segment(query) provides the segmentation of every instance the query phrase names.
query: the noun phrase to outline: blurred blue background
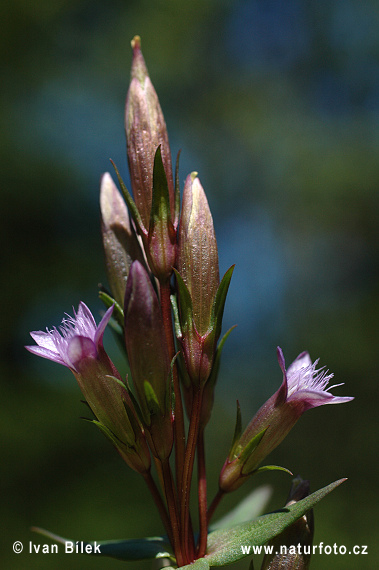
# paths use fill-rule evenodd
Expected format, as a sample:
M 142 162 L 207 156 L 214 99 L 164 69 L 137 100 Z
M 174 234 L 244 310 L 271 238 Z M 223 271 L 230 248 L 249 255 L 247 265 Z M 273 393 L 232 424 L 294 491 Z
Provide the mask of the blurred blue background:
M 310 479 L 313 491 L 342 476 L 350 479 L 315 509 L 316 543 L 368 546 L 369 556 L 314 556 L 312 569 L 376 568 L 378 465 L 377 383 L 379 134 L 379 4 L 369 0 L 264 0 L 173 0 L 141 1 L 101 0 L 17 0 L 2 4 L 0 123 L 2 190 L 2 325 L 1 332 L 2 517 L 5 536 L 2 568 L 94 568 L 121 568 L 122 562 L 77 556 L 12 554 L 14 540 L 44 542 L 29 531 L 34 524 L 78 540 L 125 538 L 161 534 L 159 519 L 139 477 L 126 469 L 109 444 L 92 426 L 79 420 L 84 413 L 79 390 L 68 370 L 28 354 L 22 346 L 31 342 L 28 332 L 59 324 L 63 315 L 84 300 L 98 316 L 102 308 L 97 296 L 97 284 L 105 281 L 99 224 L 98 188 L 101 174 L 110 168 L 110 156 L 128 181 L 122 116 L 131 62 L 130 39 L 140 33 L 144 55 L 165 114 L 173 155 L 182 148 L 180 175 L 182 184 L 189 171 L 198 171 L 214 216 L 222 272 L 236 262 L 225 314 L 224 329 L 238 323 L 225 348 L 213 419 L 208 431 L 209 496 L 216 492 L 217 477 L 229 447 L 234 426 L 235 400 L 239 398 L 245 424 L 282 381 L 274 350 L 281 345 L 288 364 L 304 349 L 335 373 L 336 383 L 345 382 L 335 393 L 357 397 L 345 406 L 326 406 L 307 413 L 269 460 Z M 279 508 L 285 501 L 291 480 L 284 473 L 263 474 L 226 499 L 219 512 L 225 512 L 257 484 L 268 483 L 276 487 L 269 509 Z M 126 568 L 150 569 L 150 563 L 125 563 Z M 117 363 L 121 359 L 108 336 L 107 345 Z

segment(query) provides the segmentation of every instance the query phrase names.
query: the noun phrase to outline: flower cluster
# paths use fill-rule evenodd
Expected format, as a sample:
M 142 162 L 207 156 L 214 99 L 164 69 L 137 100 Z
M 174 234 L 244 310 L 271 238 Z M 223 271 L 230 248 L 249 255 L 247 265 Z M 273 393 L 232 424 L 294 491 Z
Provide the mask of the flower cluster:
M 30 333 L 36 345 L 26 347 L 30 352 L 68 367 L 73 373 L 94 416 L 94 422 L 111 441 L 127 464 L 144 477 L 158 509 L 179 567 L 206 556 L 209 521 L 222 495 L 238 488 L 254 473 L 273 466 L 260 466 L 266 457 L 283 439 L 306 410 L 325 404 L 347 402 L 353 398 L 333 396 L 327 386 L 332 375 L 311 361 L 309 354 L 304 352 L 286 369 L 282 351 L 278 347 L 278 361 L 284 377 L 280 388 L 260 409 L 242 433 L 239 409 L 232 446 L 220 474 L 218 492 L 209 509 L 207 503 L 204 432 L 211 415 L 222 349 L 230 330 L 220 340 L 225 302 L 234 267 L 230 267 L 220 281 L 217 245 L 212 217 L 206 195 L 196 172 L 190 173 L 185 181 L 181 207 L 178 177 L 178 159 L 174 177 L 167 130 L 158 98 L 149 76 L 140 47 L 140 40 L 137 35 L 132 42 L 133 54 L 131 80 L 126 103 L 125 124 L 132 194 L 127 189 L 114 164 L 122 195 L 108 172 L 102 176 L 100 192 L 101 226 L 109 289 L 99 293 L 107 309 L 98 326 L 87 305 L 82 302 L 73 317 L 67 316 L 59 328 Z M 131 378 L 123 379 L 103 347 L 103 331 L 111 320 L 116 323 L 128 360 Z M 198 533 L 190 511 L 190 494 L 195 455 L 198 463 Z M 184 409 L 189 417 L 188 430 L 185 429 Z

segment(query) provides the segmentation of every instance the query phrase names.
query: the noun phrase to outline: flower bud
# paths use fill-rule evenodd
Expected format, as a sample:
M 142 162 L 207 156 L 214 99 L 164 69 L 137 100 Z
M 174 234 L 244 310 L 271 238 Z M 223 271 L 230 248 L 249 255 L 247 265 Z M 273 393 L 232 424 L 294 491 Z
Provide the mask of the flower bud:
M 158 299 L 147 272 L 139 262 L 135 261 L 131 266 L 126 288 L 124 311 L 125 319 L 125 341 L 133 383 L 136 390 L 143 417 L 149 443 L 154 454 L 161 459 L 167 458 L 171 451 L 173 441 L 171 403 L 171 376 L 170 361 L 166 344 L 162 316 Z
M 269 542 L 267 545 L 272 547 L 272 554 L 265 554 L 262 564 L 261 570 L 305 570 L 309 569 L 314 529 L 313 512 L 312 509 Z M 293 481 L 290 493 L 286 507 L 287 507 L 303 499 L 309 495 L 309 481 L 303 480 L 298 476 Z
M 180 339 L 187 370 L 192 383 L 197 386 L 205 383 L 208 379 L 211 372 L 216 352 L 217 342 L 221 332 L 221 324 L 225 300 L 233 269 L 228 270 L 220 285 L 219 276 L 217 244 L 214 231 L 212 218 L 205 194 L 196 173 L 192 173 L 187 178 L 184 188 L 182 210 L 179 232 L 178 249 L 178 269 L 176 273 L 179 295 L 179 317 L 181 330 Z
M 182 210 L 180 224 L 178 250 L 178 270 L 191 295 L 193 310 L 193 317 L 198 334 L 203 337 L 209 330 L 213 303 L 219 284 L 219 275 L 218 252 L 212 217 L 204 190 L 195 172 L 187 177 L 183 193 Z
M 312 364 L 309 354 L 305 352 L 301 353 L 286 371 L 282 350 L 278 347 L 277 352 L 279 364 L 283 374 L 283 382 L 279 389 L 260 409 L 247 427 L 242 435 L 236 433 L 231 450 L 221 472 L 219 483 L 221 490 L 228 492 L 235 490 L 241 486 L 248 476 L 259 470 L 269 469 L 274 467 L 263 467 L 259 469 L 260 464 L 282 441 L 306 410 L 322 405 L 348 402 L 354 398 L 348 397 L 335 397 L 328 391 L 335 386 L 328 387 L 329 380 L 334 376 L 323 369 L 317 369 L 318 360 Z
M 102 235 L 108 281 L 113 297 L 121 307 L 123 307 L 125 292 L 126 282 L 130 266 L 133 260 L 137 259 L 143 263 L 143 254 L 135 233 L 131 226 L 126 205 L 121 195 L 113 181 L 109 173 L 105 173 L 101 181 L 100 198 Z
M 139 35 L 132 40 L 133 60 L 131 74 L 131 81 L 126 101 L 125 124 L 127 143 L 127 152 L 132 188 L 135 202 L 146 230 L 149 228 L 152 200 L 153 170 L 154 158 L 157 148 L 161 144 L 162 159 L 167 179 L 172 218 L 174 220 L 174 187 L 171 156 L 166 125 L 156 92 L 150 79 L 141 50 Z

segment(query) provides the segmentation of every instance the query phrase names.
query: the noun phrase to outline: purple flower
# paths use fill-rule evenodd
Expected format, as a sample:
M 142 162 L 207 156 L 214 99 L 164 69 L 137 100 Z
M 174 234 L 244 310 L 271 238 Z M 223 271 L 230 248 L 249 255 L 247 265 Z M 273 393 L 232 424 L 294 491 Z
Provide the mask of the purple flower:
M 283 373 L 283 382 L 280 391 L 286 392 L 286 403 L 297 403 L 302 405 L 304 412 L 308 409 L 327 404 L 336 404 L 351 401 L 354 397 L 344 397 L 334 396 L 328 391 L 336 387 L 343 385 L 343 383 L 337 384 L 327 387 L 334 375 L 324 368 L 317 369 L 319 359 L 312 363 L 309 353 L 305 352 L 301 353 L 289 367 L 285 370 L 285 362 L 282 350 L 279 346 L 277 349 L 278 362 Z
M 279 365 L 283 373 L 283 380 L 279 389 L 258 411 L 242 434 L 237 433 L 228 457 L 221 472 L 219 484 L 222 491 L 227 492 L 237 489 L 244 482 L 248 476 L 257 471 L 261 463 L 283 440 L 304 412 L 312 408 L 327 404 L 336 404 L 351 401 L 354 397 L 344 397 L 334 396 L 328 391 L 341 384 L 327 387 L 333 375 L 323 368 L 317 368 L 318 360 L 312 363 L 309 354 L 305 352 L 301 353 L 286 371 L 284 358 L 282 350 L 278 347 L 277 352 Z
M 30 352 L 68 367 L 73 373 L 86 400 L 96 419 L 95 423 L 114 445 L 128 465 L 138 472 L 144 473 L 150 470 L 150 455 L 142 429 L 129 394 L 126 388 L 123 384 L 119 373 L 103 348 L 103 334 L 112 314 L 113 306 L 108 309 L 98 326 L 91 312 L 85 304 L 80 302 L 77 314 L 74 310 L 74 317 L 67 315 L 58 330 L 55 326 L 52 330 L 31 332 L 32 337 L 38 345 L 26 347 Z
M 74 318 L 67 314 L 58 330 L 56 327 L 46 332 L 40 331 L 34 331 L 30 333 L 37 346 L 26 346 L 27 350 L 37 355 L 63 365 L 76 372 L 78 364 L 83 359 L 88 357 L 97 358 L 102 353 L 104 353 L 103 344 L 103 334 L 112 314 L 113 306 L 108 309 L 98 326 L 88 307 L 82 302 L 80 302 L 77 314 L 74 310 Z

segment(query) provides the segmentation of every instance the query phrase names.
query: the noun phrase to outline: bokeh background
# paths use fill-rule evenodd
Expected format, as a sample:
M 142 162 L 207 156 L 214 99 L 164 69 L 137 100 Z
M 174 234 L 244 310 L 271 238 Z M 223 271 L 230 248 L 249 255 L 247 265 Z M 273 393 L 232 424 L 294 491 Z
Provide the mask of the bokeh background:
M 141 34 L 143 51 L 167 120 L 173 154 L 182 148 L 180 178 L 197 169 L 210 201 L 218 237 L 221 272 L 236 263 L 225 315 L 225 328 L 238 323 L 225 348 L 213 419 L 208 431 L 209 495 L 213 495 L 234 427 L 235 399 L 240 400 L 245 424 L 282 381 L 274 350 L 280 344 L 289 363 L 304 349 L 335 373 L 336 383 L 345 382 L 335 393 L 357 397 L 354 402 L 341 406 L 326 406 L 307 413 L 269 460 L 310 479 L 313 491 L 343 476 L 350 480 L 317 506 L 315 543 L 368 546 L 369 556 L 313 556 L 313 570 L 377 568 L 378 423 L 377 400 L 378 247 L 379 125 L 379 3 L 368 0 L 190 0 L 135 0 L 15 0 L 0 4 L 2 86 L 0 96 L 2 231 L 1 423 L 2 429 L 1 478 L 2 568 L 77 569 L 150 569 L 151 563 L 129 563 L 81 556 L 13 554 L 14 540 L 45 542 L 29 530 L 34 524 L 76 540 L 123 538 L 160 534 L 161 524 L 138 476 L 126 469 L 109 444 L 94 427 L 78 419 L 84 414 L 80 392 L 70 371 L 29 354 L 22 347 L 30 342 L 28 331 L 58 324 L 83 299 L 98 316 L 102 308 L 97 296 L 97 283 L 105 281 L 99 224 L 98 190 L 101 173 L 110 169 L 109 158 L 113 158 L 128 181 L 122 111 L 129 79 L 132 36 Z M 268 509 L 284 505 L 291 478 L 282 473 L 263 474 L 223 501 L 222 514 L 258 484 L 268 483 L 275 489 Z M 108 336 L 107 345 L 118 362 L 120 357 Z M 247 570 L 247 560 L 237 567 Z

